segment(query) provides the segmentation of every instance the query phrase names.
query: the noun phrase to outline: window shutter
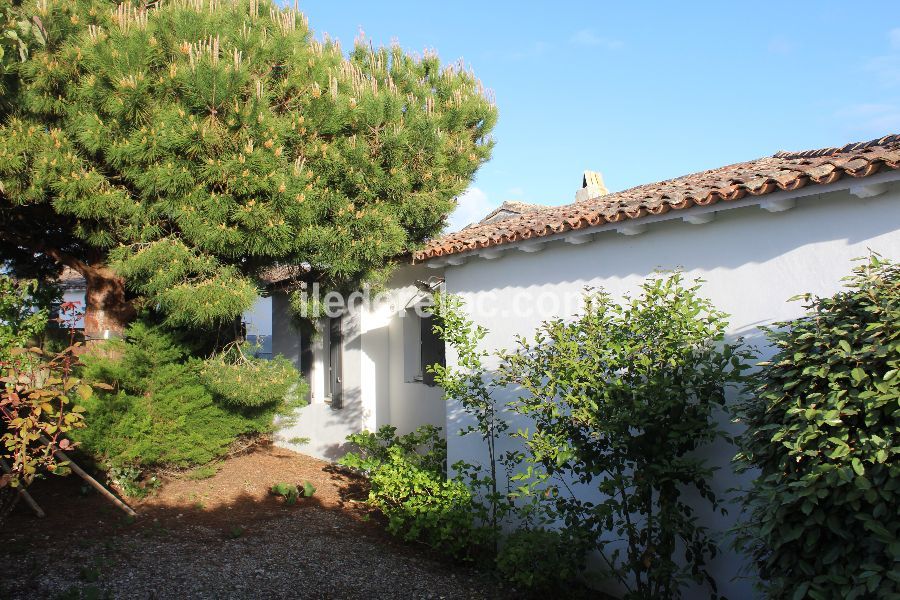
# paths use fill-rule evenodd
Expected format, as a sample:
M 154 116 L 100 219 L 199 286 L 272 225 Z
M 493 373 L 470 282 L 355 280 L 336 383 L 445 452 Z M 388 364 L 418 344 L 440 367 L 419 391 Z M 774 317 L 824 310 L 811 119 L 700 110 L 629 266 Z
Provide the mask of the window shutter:
M 428 372 L 427 366 L 435 364 L 445 365 L 445 348 L 444 341 L 432 330 L 435 323 L 435 318 L 430 315 L 421 319 L 420 327 L 421 353 L 421 360 L 423 379 L 423 383 L 430 386 L 435 386 L 434 373 Z

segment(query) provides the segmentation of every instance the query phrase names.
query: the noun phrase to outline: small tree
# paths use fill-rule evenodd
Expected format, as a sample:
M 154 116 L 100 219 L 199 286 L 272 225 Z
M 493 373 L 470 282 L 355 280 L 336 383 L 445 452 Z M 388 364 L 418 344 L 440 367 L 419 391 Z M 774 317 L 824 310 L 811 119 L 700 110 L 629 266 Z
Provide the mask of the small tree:
M 900 265 L 873 255 L 847 278 L 847 290 L 828 298 L 801 296 L 809 313 L 799 319 L 777 324 L 767 332 L 778 353 L 753 377 L 752 398 L 738 407 L 738 414 L 747 427 L 736 461 L 740 467 L 758 474 L 745 498 L 747 517 L 739 531 L 738 545 L 752 554 L 762 580 L 761 585 L 770 598 L 895 598 L 900 596 L 900 576 L 896 567 L 900 558 L 900 392 Z
M 521 460 L 520 454 L 513 451 L 501 452 L 498 448 L 499 439 L 509 430 L 509 424 L 503 414 L 505 403 L 494 395 L 495 388 L 501 384 L 490 377 L 483 362 L 490 354 L 478 346 L 487 333 L 485 328 L 476 324 L 464 314 L 460 298 L 445 293 L 436 297 L 432 310 L 436 318 L 435 333 L 456 352 L 456 366 L 428 365 L 428 370 L 435 374 L 435 381 L 444 391 L 446 400 L 458 403 L 475 422 L 458 431 L 459 435 L 478 435 L 484 444 L 487 455 L 487 474 L 483 473 L 484 465 L 461 462 L 452 465 L 459 475 L 467 477 L 476 494 L 482 494 L 475 502 L 486 502 L 484 514 L 479 516 L 491 529 L 495 554 L 498 546 L 501 520 L 513 509 L 511 482 L 511 469 L 516 468 Z M 505 468 L 506 484 L 502 490 L 498 481 L 498 469 L 501 465 Z
M 523 392 L 514 409 L 532 419 L 535 431 L 519 431 L 531 461 L 543 471 L 547 483 L 558 482 L 550 494 L 570 530 L 589 536 L 614 577 L 628 590 L 628 598 L 678 598 L 684 582 L 707 583 L 715 591 L 715 582 L 706 569 L 707 560 L 716 554 L 716 547 L 683 495 L 693 489 L 715 509 L 720 504 L 708 481 L 712 471 L 696 451 L 724 435 L 716 423 L 717 411 L 725 405 L 725 388 L 740 381 L 748 353 L 738 344 L 723 343 L 726 317 L 699 295 L 699 284 L 685 287 L 681 273 L 650 279 L 641 286 L 641 294 L 618 304 L 605 291 L 586 295 L 583 315 L 571 322 L 558 319 L 543 323 L 532 342 L 520 338 L 516 354 L 508 354 L 500 371 L 507 382 L 519 385 Z M 600 500 L 584 500 L 586 488 L 600 493 Z M 624 539 L 624 552 L 615 542 Z

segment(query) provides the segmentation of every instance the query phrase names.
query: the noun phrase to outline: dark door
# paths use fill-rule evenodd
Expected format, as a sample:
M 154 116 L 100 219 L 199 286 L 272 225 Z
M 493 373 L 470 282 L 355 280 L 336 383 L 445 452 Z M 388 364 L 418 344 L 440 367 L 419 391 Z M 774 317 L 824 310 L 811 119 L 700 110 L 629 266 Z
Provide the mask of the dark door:
M 329 364 L 328 373 L 331 395 L 331 404 L 332 408 L 337 409 L 342 408 L 343 397 L 342 378 L 342 342 L 341 317 L 329 318 Z

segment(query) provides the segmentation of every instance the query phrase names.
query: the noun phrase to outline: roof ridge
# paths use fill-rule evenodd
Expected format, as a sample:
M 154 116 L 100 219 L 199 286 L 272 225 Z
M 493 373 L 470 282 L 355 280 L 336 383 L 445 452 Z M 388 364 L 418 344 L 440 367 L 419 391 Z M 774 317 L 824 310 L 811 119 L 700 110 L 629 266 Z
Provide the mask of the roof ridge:
M 879 138 L 863 142 L 857 142 L 849 143 L 841 147 L 832 147 L 792 152 L 788 151 L 780 151 L 774 154 L 772 158 L 792 159 L 813 158 L 846 153 L 885 145 L 896 142 L 900 142 L 900 134 L 890 134 Z

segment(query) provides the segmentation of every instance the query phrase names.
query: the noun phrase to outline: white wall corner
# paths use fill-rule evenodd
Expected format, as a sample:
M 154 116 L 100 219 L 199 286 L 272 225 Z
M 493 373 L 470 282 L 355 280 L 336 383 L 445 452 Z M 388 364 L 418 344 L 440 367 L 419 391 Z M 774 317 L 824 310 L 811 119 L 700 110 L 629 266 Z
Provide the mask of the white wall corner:
M 851 185 L 849 189 L 850 194 L 858 198 L 862 199 L 875 197 L 885 193 L 888 189 L 888 184 L 883 182 L 881 183 L 867 183 L 855 185 Z

